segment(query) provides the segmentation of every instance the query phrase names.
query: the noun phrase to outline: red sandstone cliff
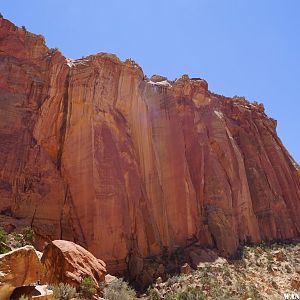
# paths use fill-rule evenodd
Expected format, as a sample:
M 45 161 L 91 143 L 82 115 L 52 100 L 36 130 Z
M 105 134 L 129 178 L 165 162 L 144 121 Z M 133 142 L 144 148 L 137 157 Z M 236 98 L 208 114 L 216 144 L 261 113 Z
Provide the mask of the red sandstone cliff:
M 239 245 L 247 241 L 258 242 L 262 240 L 287 239 L 300 235 L 300 182 L 299 169 L 276 135 L 276 121 L 266 116 L 262 105 L 252 104 L 241 98 L 228 98 L 211 93 L 205 81 L 184 76 L 173 82 L 155 75 L 151 80 L 145 78 L 140 67 L 131 60 L 121 61 L 112 54 L 101 53 L 77 60 L 66 60 L 59 51 L 47 48 L 42 37 L 27 32 L 0 18 L 0 213 L 27 221 L 44 237 L 73 240 L 81 244 L 107 263 L 108 271 L 125 271 L 132 260 L 137 268 L 143 269 L 142 258 L 154 256 L 167 249 L 171 252 L 194 241 L 203 246 L 215 247 L 224 255 L 232 255 Z

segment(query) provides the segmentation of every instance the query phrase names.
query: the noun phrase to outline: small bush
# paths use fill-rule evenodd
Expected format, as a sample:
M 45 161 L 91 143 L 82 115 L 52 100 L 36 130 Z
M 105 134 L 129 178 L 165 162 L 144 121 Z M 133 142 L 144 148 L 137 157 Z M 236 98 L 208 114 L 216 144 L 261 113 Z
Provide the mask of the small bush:
M 151 288 L 153 289 L 151 289 L 148 291 L 149 299 L 150 300 L 160 300 L 161 298 L 161 296 L 157 289 Z
M 231 276 L 231 272 L 229 267 L 226 263 L 223 267 L 223 277 L 228 278 L 232 277 Z
M 88 299 L 92 299 L 92 297 L 96 294 L 97 290 L 95 285 L 93 281 L 90 277 L 85 277 L 81 282 L 79 290 L 79 294 L 81 298 Z
M 28 245 L 33 245 L 35 240 L 34 232 L 32 228 L 28 226 L 22 229 L 21 233 L 13 233 L 14 239 L 17 243 L 18 248 L 19 247 L 22 247 Z
M 76 289 L 73 287 L 67 284 L 59 283 L 59 285 L 54 285 L 49 287 L 53 292 L 54 300 L 69 300 L 75 296 L 76 294 Z
M 108 285 L 108 286 L 103 289 L 103 295 L 105 299 L 110 300 L 132 300 L 137 299 L 136 297 L 136 293 L 127 283 L 122 280 L 124 279 L 117 279 L 113 281 Z
M 7 250 L 7 244 L 6 246 L 7 240 L 7 234 L 5 230 L 1 227 L 0 228 L 0 253 L 5 253 Z
M 0 242 L 2 243 L 6 243 L 7 239 L 7 234 L 5 230 L 1 227 L 0 228 Z
M 259 247 L 264 251 L 268 253 L 271 251 L 271 247 L 270 243 L 263 241 L 262 243 L 257 246 Z
M 201 290 L 196 288 L 188 287 L 189 288 L 179 290 L 174 292 L 167 293 L 164 298 L 164 299 L 169 300 L 202 300 L 206 299 L 205 295 L 204 294 Z
M 261 295 L 260 295 L 258 290 L 255 286 L 251 284 L 249 288 L 248 289 L 248 297 L 252 299 L 262 299 Z
M 171 286 L 177 283 L 179 283 L 185 280 L 186 276 L 187 275 L 181 274 L 180 275 L 176 275 L 171 277 L 168 279 L 166 284 L 168 285 L 166 286 Z
M 28 245 L 33 245 L 35 240 L 35 237 L 33 229 L 30 227 L 29 226 L 25 227 L 22 231 L 22 233 L 25 243 Z
M 13 238 L 15 242 L 15 247 L 17 247 L 18 248 L 23 246 L 23 239 L 22 235 L 14 232 L 15 233 L 12 233 Z

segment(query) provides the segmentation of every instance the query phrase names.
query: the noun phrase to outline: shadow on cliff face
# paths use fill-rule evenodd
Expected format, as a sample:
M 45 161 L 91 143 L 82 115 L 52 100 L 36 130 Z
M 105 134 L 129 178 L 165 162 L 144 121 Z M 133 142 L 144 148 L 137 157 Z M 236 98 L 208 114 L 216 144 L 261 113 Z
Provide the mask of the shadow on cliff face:
M 167 248 L 164 248 L 162 255 L 149 257 L 143 259 L 137 255 L 131 255 L 128 266 L 128 270 L 124 277 L 138 292 L 143 293 L 159 278 L 163 281 L 165 281 L 172 276 L 185 273 L 187 269 L 189 273 L 198 268 L 199 264 L 208 263 L 213 263 L 221 257 L 227 259 L 228 263 L 233 264 L 238 263 L 244 259 L 244 254 L 245 248 L 251 248 L 259 247 L 263 249 L 268 249 L 272 247 L 282 247 L 290 245 L 297 245 L 300 241 L 300 239 L 287 239 L 285 240 L 275 239 L 258 243 L 254 243 L 249 240 L 240 245 L 234 254 L 229 257 L 222 255 L 215 249 L 204 248 L 203 246 L 196 244 L 183 248 L 179 248 L 172 252 L 169 252 Z
M 242 259 L 233 261 L 219 257 L 215 262 L 201 263 L 197 266 L 197 270 L 191 270 L 172 277 L 165 281 L 158 279 L 153 286 L 147 293 L 150 299 L 257 299 L 282 299 L 284 295 L 298 295 L 300 284 L 300 271 L 298 266 L 300 245 L 293 241 L 292 244 L 286 244 L 288 241 L 277 243 L 263 243 L 252 247 L 244 246 Z
M 177 248 L 176 250 L 171 252 L 165 247 L 161 255 L 143 258 L 135 254 L 131 255 L 129 260 L 128 267 L 125 277 L 137 291 L 145 291 L 156 279 L 160 277 L 165 280 L 172 275 L 180 273 L 183 265 L 187 264 L 195 269 L 200 262 L 213 262 L 220 256 L 212 249 L 204 248 L 196 244 L 185 248 Z
M 37 290 L 35 286 L 20 286 L 22 287 L 18 287 L 15 289 L 10 297 L 10 300 L 19 300 L 23 294 L 29 297 L 38 296 L 42 294 Z

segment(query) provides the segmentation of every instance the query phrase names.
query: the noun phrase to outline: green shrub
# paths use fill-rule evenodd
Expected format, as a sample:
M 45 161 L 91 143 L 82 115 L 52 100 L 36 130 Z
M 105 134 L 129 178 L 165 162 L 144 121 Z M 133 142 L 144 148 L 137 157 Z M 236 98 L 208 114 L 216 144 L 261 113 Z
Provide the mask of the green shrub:
M 35 237 L 34 232 L 32 228 L 28 226 L 29 227 L 25 227 L 22 231 L 22 233 L 24 240 L 27 245 L 30 244 L 28 245 L 33 245 L 35 240 Z
M 27 226 L 28 227 L 23 228 L 21 232 L 19 233 L 13 233 L 14 239 L 18 244 L 18 245 L 16 246 L 21 247 L 28 245 L 33 245 L 35 241 L 35 237 L 33 229 L 31 227 Z
M 202 300 L 206 299 L 206 298 L 203 292 L 198 288 L 187 287 L 186 289 L 182 289 L 172 292 L 166 294 L 164 298 L 166 300 Z
M 15 242 L 15 247 L 17 247 L 18 248 L 23 246 L 23 236 L 21 234 L 13 232 L 12 235 Z
M 96 294 L 97 290 L 95 285 L 93 281 L 90 277 L 87 277 L 83 278 L 80 285 L 79 292 L 80 297 L 84 298 L 85 299 L 92 299 L 92 297 Z
M 150 300 L 160 300 L 161 298 L 161 296 L 157 289 L 151 288 L 153 289 L 151 289 L 148 291 L 149 299 Z
M 7 240 L 7 234 L 5 230 L 1 227 L 0 228 L 0 253 L 4 253 L 7 252 L 7 244 L 6 246 Z
M 0 242 L 2 243 L 6 243 L 7 239 L 7 234 L 5 230 L 1 227 L 0 228 Z
M 251 284 L 248 288 L 248 297 L 252 299 L 262 299 L 262 298 L 258 290 L 255 286 Z
M 132 300 L 137 299 L 136 297 L 136 293 L 127 283 L 122 280 L 124 279 L 116 279 L 103 289 L 103 295 L 106 300 Z
M 186 276 L 185 274 L 179 274 L 181 275 L 176 275 L 169 278 L 168 277 L 167 283 L 166 281 L 167 286 L 171 286 L 177 283 L 183 282 L 185 280 Z
M 57 285 L 53 285 L 49 287 L 53 292 L 54 300 L 69 300 L 74 297 L 75 297 L 76 293 L 76 289 L 73 287 L 67 284 L 60 283 Z

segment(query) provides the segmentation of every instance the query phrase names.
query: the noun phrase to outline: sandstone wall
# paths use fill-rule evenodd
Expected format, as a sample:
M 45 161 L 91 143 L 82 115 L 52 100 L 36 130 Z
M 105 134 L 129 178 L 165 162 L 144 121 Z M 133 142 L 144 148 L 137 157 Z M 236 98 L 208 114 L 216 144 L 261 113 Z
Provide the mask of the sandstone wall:
M 140 67 L 132 60 L 121 61 L 112 54 L 101 53 L 77 60 L 65 59 L 59 51 L 47 48 L 42 37 L 27 32 L 0 18 L 0 213 L 25 220 L 35 228 L 41 239 L 65 239 L 77 242 L 105 261 L 109 272 L 122 272 L 126 270 L 131 258 L 143 258 L 157 255 L 165 249 L 174 250 L 196 241 L 203 246 L 217 248 L 222 255 L 233 255 L 238 246 L 247 241 L 258 242 L 262 240 L 287 239 L 299 236 L 300 224 L 300 182 L 299 169 L 282 144 L 276 133 L 276 121 L 265 115 L 263 105 L 250 103 L 242 98 L 227 98 L 210 92 L 205 80 L 184 76 L 173 82 L 155 75 L 151 81 L 145 77 Z

